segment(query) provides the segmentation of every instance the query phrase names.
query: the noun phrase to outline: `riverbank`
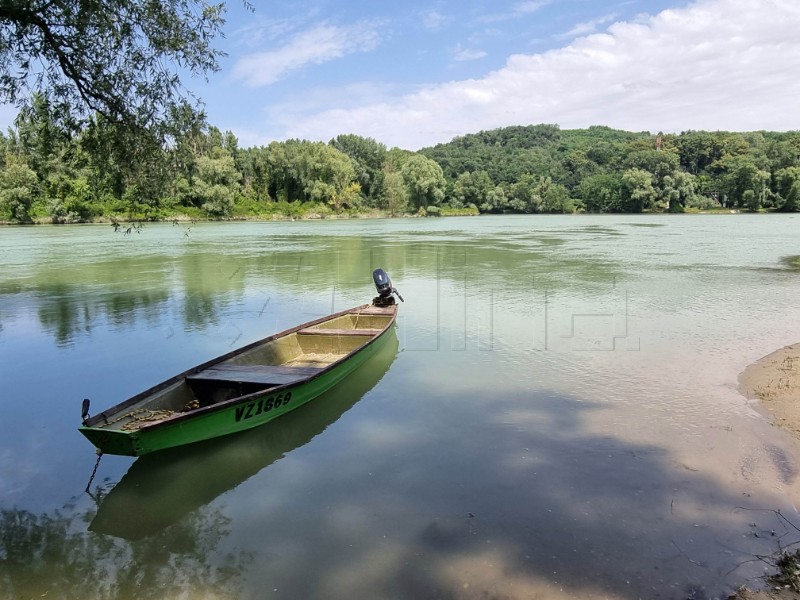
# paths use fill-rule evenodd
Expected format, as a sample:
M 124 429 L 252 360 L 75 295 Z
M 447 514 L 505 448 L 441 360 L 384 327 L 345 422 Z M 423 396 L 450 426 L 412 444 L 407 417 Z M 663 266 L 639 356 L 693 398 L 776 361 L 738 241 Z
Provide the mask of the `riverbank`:
M 231 214 L 224 216 L 212 216 L 198 208 L 180 211 L 160 210 L 153 212 L 98 214 L 90 216 L 69 215 L 55 218 L 41 211 L 34 211 L 29 220 L 22 222 L 0 218 L 0 225 L 46 225 L 136 223 L 161 222 L 180 224 L 201 222 L 250 221 L 299 221 L 401 218 L 471 216 L 528 216 L 535 214 L 542 216 L 555 216 L 557 213 L 500 213 L 490 212 L 482 213 L 474 206 L 460 208 L 431 206 L 412 212 L 394 212 L 380 208 L 333 210 L 329 207 L 314 203 L 283 203 L 272 211 L 250 212 L 235 209 Z M 680 213 L 670 213 L 666 211 L 645 211 L 637 213 L 603 213 L 607 216 L 712 215 L 775 214 L 774 210 L 745 211 L 725 208 L 703 209 L 688 208 Z M 567 214 L 590 216 L 600 214 L 578 210 Z
M 749 399 L 758 398 L 761 402 L 763 407 L 772 417 L 774 425 L 781 427 L 800 437 L 800 343 L 784 347 L 764 357 L 747 367 L 739 376 L 739 391 Z M 757 592 L 742 589 L 730 599 L 734 600 L 800 600 L 800 594 L 787 587 L 771 586 L 773 588 Z M 793 582 L 798 582 L 794 567 L 791 574 L 794 578 Z
M 377 208 L 351 208 L 336 210 L 325 204 L 314 202 L 278 202 L 269 204 L 265 207 L 241 206 L 236 205 L 228 215 L 214 215 L 196 207 L 192 207 L 148 209 L 119 212 L 104 212 L 101 208 L 84 214 L 75 213 L 53 216 L 43 207 L 32 210 L 27 221 L 18 221 L 3 219 L 0 212 L 0 225 L 82 224 L 87 223 L 130 223 L 163 222 L 182 223 L 195 222 L 246 221 L 286 221 L 352 219 L 366 219 L 408 217 L 476 216 L 481 213 L 473 206 L 460 208 L 432 206 L 424 207 L 412 212 L 404 211 L 398 212 Z
M 746 368 L 739 377 L 739 391 L 747 397 L 760 399 L 764 408 L 773 418 L 774 424 L 784 428 L 800 437 L 800 342 L 780 349 L 764 357 Z

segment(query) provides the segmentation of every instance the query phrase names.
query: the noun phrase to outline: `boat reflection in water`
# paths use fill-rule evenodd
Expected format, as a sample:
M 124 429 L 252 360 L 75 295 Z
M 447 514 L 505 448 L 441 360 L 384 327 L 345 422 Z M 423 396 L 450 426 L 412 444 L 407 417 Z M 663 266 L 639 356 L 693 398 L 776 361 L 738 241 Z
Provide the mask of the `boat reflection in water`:
M 397 354 L 399 345 L 396 331 L 393 326 L 384 345 L 358 369 L 347 378 L 311 402 L 271 422 L 244 432 L 146 455 L 138 458 L 116 486 L 103 498 L 89 530 L 130 540 L 135 540 L 157 533 L 197 508 L 207 504 L 223 493 L 234 488 L 291 451 L 306 444 L 336 421 L 383 378 Z

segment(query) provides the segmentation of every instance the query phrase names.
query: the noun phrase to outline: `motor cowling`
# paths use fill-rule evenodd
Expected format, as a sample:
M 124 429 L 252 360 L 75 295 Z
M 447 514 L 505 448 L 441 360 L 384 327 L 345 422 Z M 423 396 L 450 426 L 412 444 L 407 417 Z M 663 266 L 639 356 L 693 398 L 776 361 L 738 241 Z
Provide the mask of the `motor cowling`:
M 373 279 L 378 296 L 374 299 L 373 303 L 376 305 L 387 305 L 394 304 L 394 300 L 393 295 L 396 295 L 402 302 L 403 300 L 399 293 L 392 285 L 392 283 L 387 273 L 383 269 L 379 268 L 373 271 Z
M 389 298 L 392 294 L 392 286 L 390 278 L 384 270 L 380 268 L 373 271 L 373 280 L 379 297 L 384 298 Z

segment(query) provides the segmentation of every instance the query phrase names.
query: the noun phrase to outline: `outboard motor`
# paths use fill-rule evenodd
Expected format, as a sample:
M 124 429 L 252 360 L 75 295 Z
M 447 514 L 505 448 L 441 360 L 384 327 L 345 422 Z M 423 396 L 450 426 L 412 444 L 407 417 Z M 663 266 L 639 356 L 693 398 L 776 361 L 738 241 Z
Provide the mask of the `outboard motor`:
M 388 275 L 383 269 L 379 268 L 373 271 L 373 279 L 378 295 L 373 301 L 373 305 L 378 306 L 387 306 L 395 304 L 395 300 L 393 296 L 396 295 L 401 302 L 404 300 L 396 288 L 392 287 L 392 283 Z

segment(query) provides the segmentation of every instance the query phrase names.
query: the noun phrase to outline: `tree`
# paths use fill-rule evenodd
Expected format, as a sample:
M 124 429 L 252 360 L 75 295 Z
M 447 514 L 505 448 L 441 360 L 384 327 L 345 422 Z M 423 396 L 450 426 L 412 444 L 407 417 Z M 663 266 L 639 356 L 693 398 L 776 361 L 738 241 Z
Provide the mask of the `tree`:
M 637 168 L 626 170 L 622 176 L 622 184 L 625 196 L 628 200 L 625 207 L 626 211 L 635 212 L 641 212 L 645 209 L 651 207 L 656 197 L 656 192 L 652 183 L 653 178 L 650 172 Z
M 728 195 L 733 201 L 735 205 L 755 211 L 762 206 L 767 190 L 767 183 L 769 179 L 769 172 L 760 170 L 753 159 L 749 156 L 739 155 L 720 160 L 723 171 L 723 185 Z
M 456 201 L 455 206 L 462 207 L 471 204 L 478 206 L 486 202 L 489 195 L 495 186 L 490 177 L 486 171 L 477 171 L 473 173 L 466 172 L 459 175 L 453 187 L 453 195 Z
M 202 156 L 197 159 L 197 175 L 194 179 L 193 192 L 203 210 L 215 216 L 227 216 L 232 211 L 235 195 L 239 190 L 239 181 L 241 176 L 235 167 L 234 159 L 226 149 L 218 146 L 214 148 L 209 156 Z
M 569 212 L 574 209 L 569 201 L 569 194 L 564 186 L 553 182 L 550 177 L 540 177 L 537 185 L 536 194 L 539 199 L 539 211 L 546 213 L 560 213 Z
M 330 145 L 351 158 L 355 169 L 356 180 L 359 184 L 365 196 L 370 199 L 375 199 L 380 196 L 380 189 L 382 181 L 384 164 L 386 160 L 387 149 L 385 145 L 371 138 L 367 138 L 352 134 L 347 135 L 340 135 L 331 141 Z
M 13 156 L 6 156 L 6 168 L 0 171 L 0 209 L 5 209 L 13 220 L 24 222 L 30 221 L 29 211 L 34 197 L 37 180 L 36 173 L 32 170 L 21 160 Z
M 509 200 L 509 205 L 512 209 L 520 212 L 529 213 L 537 212 L 537 201 L 536 178 L 530 174 L 525 174 L 515 183 L 510 187 Z
M 263 147 L 243 149 L 237 155 L 237 168 L 242 172 L 243 178 L 244 193 L 249 196 L 254 198 L 259 201 L 265 201 L 269 200 L 269 189 L 270 177 L 269 154 L 268 149 Z
M 592 175 L 583 180 L 579 186 L 579 196 L 583 200 L 587 211 L 592 212 L 623 212 L 622 193 L 622 185 L 621 176 L 617 173 Z
M 793 211 L 795 212 L 800 210 L 800 180 L 795 180 L 785 197 L 782 206 L 779 208 L 784 211 Z
M 684 207 L 694 200 L 696 186 L 695 181 L 695 177 L 689 173 L 677 170 L 674 174 L 665 176 L 663 183 L 663 187 L 664 196 L 668 202 L 668 208 L 669 212 L 683 212 Z
M 392 216 L 396 216 L 404 211 L 408 203 L 408 192 L 403 181 L 403 179 L 399 172 L 394 171 L 387 167 L 384 173 L 383 179 L 382 196 L 383 206 L 389 211 Z
M 562 166 L 564 173 L 564 179 L 560 182 L 569 187 L 574 187 L 578 185 L 582 179 L 594 173 L 599 166 L 587 157 L 585 151 L 570 151 L 563 159 Z
M 681 166 L 694 175 L 698 175 L 712 165 L 715 161 L 720 159 L 722 154 L 722 147 L 718 137 L 706 132 L 689 131 L 683 133 L 675 139 L 675 144 L 678 148 Z
M 67 142 L 69 136 L 54 122 L 51 105 L 45 96 L 36 94 L 18 115 L 15 121 L 17 146 L 17 151 L 26 156 L 28 164 L 37 174 L 41 182 L 46 180 L 51 166 L 51 162 L 59 147 Z
M 645 170 L 652 175 L 652 184 L 656 190 L 662 190 L 664 177 L 675 173 L 679 167 L 679 157 L 677 153 L 669 150 L 660 151 L 654 150 L 641 150 L 630 153 L 626 160 L 626 164 L 629 168 Z
M 782 211 L 793 212 L 800 210 L 800 167 L 789 167 L 779 170 L 776 174 L 776 185 L 778 197 L 778 209 Z
M 303 199 L 326 203 L 331 205 L 334 209 L 339 210 L 347 205 L 352 206 L 355 200 L 351 186 L 355 179 L 355 169 L 352 160 L 347 155 L 332 147 L 320 142 L 302 142 L 299 147 L 300 151 L 295 158 L 294 169 L 305 196 Z
M 0 3 L 0 101 L 22 106 L 36 91 L 47 97 L 58 120 L 67 124 L 98 113 L 111 122 L 134 128 L 154 128 L 165 122 L 172 108 L 188 102 L 190 96 L 180 80 L 179 72 L 202 76 L 219 68 L 217 60 L 222 53 L 212 47 L 213 39 L 222 32 L 224 4 L 211 4 L 205 0 L 119 0 L 113 3 L 84 0 L 26 0 Z
M 487 193 L 486 199 L 479 207 L 480 210 L 484 212 L 502 212 L 507 208 L 508 202 L 504 188 L 500 185 L 496 186 Z
M 444 199 L 445 181 L 441 167 L 434 161 L 419 154 L 412 154 L 405 161 L 400 171 L 409 193 L 409 198 L 412 208 L 421 208 L 431 205 L 437 205 Z
M 528 213 L 551 213 L 568 212 L 573 209 L 569 201 L 569 194 L 564 186 L 553 182 L 551 177 L 540 176 L 536 177 L 527 173 L 519 181 L 510 187 L 510 207 L 515 210 Z

